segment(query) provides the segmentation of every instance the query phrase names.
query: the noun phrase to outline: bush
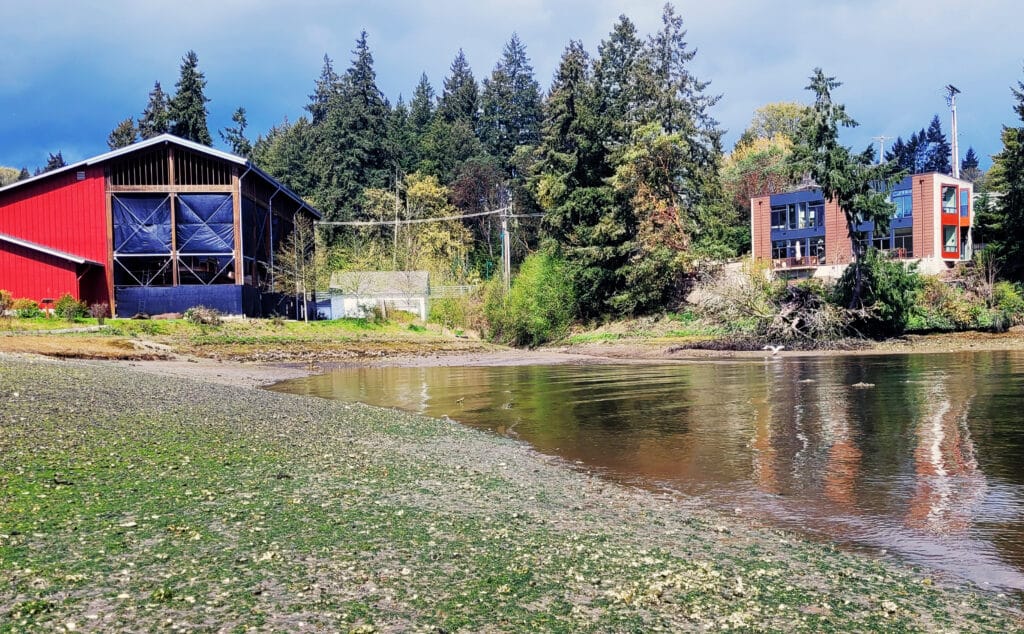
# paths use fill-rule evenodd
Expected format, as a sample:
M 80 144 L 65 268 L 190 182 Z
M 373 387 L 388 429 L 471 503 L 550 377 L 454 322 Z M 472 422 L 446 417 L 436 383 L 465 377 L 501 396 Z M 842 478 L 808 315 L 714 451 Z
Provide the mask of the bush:
M 21 298 L 16 300 L 12 304 L 12 308 L 18 318 L 27 319 L 32 318 L 41 317 L 45 314 L 39 307 L 37 302 L 29 298 Z
M 57 300 L 54 306 L 54 314 L 58 317 L 67 321 L 72 321 L 85 316 L 87 309 L 85 303 L 78 301 L 69 293 L 66 293 Z
M 89 308 L 89 314 L 98 321 L 101 326 L 104 323 L 105 319 L 110 316 L 110 311 L 109 304 L 104 302 L 92 304 Z
M 450 329 L 466 326 L 467 306 L 469 300 L 468 296 L 461 296 L 459 297 L 447 297 L 431 300 L 430 305 L 429 321 L 440 325 Z
M 208 326 L 219 326 L 222 322 L 222 314 L 216 309 L 198 305 L 190 308 L 186 310 L 183 316 L 185 320 L 193 324 Z
M 513 345 L 534 347 L 564 336 L 575 311 L 575 301 L 564 261 L 555 254 L 539 252 L 530 255 L 524 260 L 508 294 L 504 295 L 500 280 L 495 279 L 488 283 L 485 294 L 484 309 L 491 335 L 494 340 Z
M 1003 281 L 995 284 L 993 288 L 993 300 L 994 308 L 1001 313 L 1009 324 L 1014 325 L 1024 323 L 1024 294 L 1019 286 L 1010 282 Z
M 899 335 L 907 329 L 922 281 L 914 266 L 908 267 L 897 261 L 880 256 L 878 250 L 870 249 L 860 267 L 862 277 L 861 306 L 852 306 L 855 312 L 851 327 L 859 334 L 877 337 Z M 856 265 L 850 265 L 835 286 L 835 302 L 841 306 L 850 307 L 855 285 Z

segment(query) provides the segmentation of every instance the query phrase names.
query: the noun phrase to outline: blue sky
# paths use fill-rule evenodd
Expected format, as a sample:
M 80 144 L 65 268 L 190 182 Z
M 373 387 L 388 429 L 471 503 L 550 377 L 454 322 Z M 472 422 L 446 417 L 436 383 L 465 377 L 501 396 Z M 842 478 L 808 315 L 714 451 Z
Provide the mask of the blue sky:
M 106 151 L 106 136 L 120 119 L 140 114 L 155 79 L 172 91 L 184 52 L 195 49 L 207 79 L 211 134 L 231 124 L 230 115 L 239 104 L 247 108 L 251 138 L 287 117 L 300 117 L 326 52 L 343 71 L 360 30 L 367 30 L 380 86 L 392 103 L 400 93 L 408 98 L 423 71 L 438 91 L 458 48 L 463 48 L 478 80 L 489 74 L 513 30 L 526 45 L 540 83 L 546 89 L 567 41 L 579 38 L 592 54 L 623 12 L 646 34 L 658 29 L 663 0 L 624 2 L 605 0 L 333 0 L 177 0 L 173 2 L 131 0 L 0 2 L 0 165 L 34 168 L 59 149 L 70 163 Z M 1024 7 L 1016 0 L 976 0 L 968 3 L 945 0 L 680 0 L 675 3 L 697 51 L 693 71 L 723 97 L 715 111 L 730 147 L 757 107 L 773 101 L 810 99 L 804 88 L 812 68 L 819 65 L 845 83 L 836 94 L 862 126 L 844 134 L 844 141 L 860 150 L 876 135 L 907 136 L 938 114 L 948 135 L 949 117 L 941 88 L 951 82 L 960 88 L 959 117 L 961 154 L 973 145 L 987 167 L 989 155 L 999 151 L 1001 125 L 1018 125 L 1009 88 L 1024 77 L 1021 29 Z

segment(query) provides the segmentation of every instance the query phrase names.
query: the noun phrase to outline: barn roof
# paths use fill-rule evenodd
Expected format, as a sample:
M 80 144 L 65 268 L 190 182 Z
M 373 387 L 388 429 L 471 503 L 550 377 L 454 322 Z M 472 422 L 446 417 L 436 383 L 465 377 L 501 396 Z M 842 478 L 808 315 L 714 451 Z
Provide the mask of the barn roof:
M 336 271 L 331 274 L 330 289 L 339 290 L 342 294 L 368 297 L 372 296 L 425 295 L 429 294 L 429 273 L 425 271 Z
M 4 242 L 16 245 L 31 250 L 42 253 L 77 264 L 89 264 L 97 266 L 103 266 L 98 262 L 63 251 L 9 235 L 0 233 L 0 242 Z
M 0 188 L 0 194 L 56 175 L 99 164 L 155 146 L 163 144 L 172 144 L 202 154 L 239 165 L 247 168 L 246 174 L 251 170 L 276 187 L 317 218 L 321 218 L 322 214 L 289 188 L 245 158 L 213 148 L 170 134 L 161 135 L 121 148 L 19 181 Z

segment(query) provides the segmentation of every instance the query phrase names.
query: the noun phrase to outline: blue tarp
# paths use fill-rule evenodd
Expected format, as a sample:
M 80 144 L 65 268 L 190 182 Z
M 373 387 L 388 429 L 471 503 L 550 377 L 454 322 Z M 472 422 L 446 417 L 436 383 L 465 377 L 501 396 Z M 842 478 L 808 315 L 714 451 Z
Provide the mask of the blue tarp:
M 231 194 L 190 194 L 178 196 L 176 208 L 176 232 L 178 251 L 183 254 L 196 253 L 210 254 L 231 253 L 234 247 L 233 213 L 232 198 Z
M 171 233 L 169 197 L 165 195 L 157 196 L 114 196 L 112 202 L 114 238 L 114 252 L 121 254 L 162 254 L 169 253 L 171 249 Z

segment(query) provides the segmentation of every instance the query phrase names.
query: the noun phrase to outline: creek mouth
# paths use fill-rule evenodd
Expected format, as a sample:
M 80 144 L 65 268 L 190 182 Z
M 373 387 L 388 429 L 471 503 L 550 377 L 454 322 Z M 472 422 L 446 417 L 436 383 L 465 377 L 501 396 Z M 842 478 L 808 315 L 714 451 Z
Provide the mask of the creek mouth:
M 1024 351 L 988 351 L 907 355 L 807 356 L 668 364 L 503 366 L 499 367 L 352 367 L 275 384 L 271 390 L 392 407 L 435 417 L 446 416 L 468 426 L 525 441 L 539 451 L 620 482 L 674 492 L 717 510 L 744 515 L 847 547 L 895 557 L 988 588 L 1024 592 L 1024 469 Z

